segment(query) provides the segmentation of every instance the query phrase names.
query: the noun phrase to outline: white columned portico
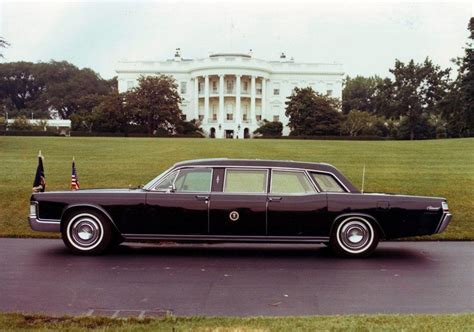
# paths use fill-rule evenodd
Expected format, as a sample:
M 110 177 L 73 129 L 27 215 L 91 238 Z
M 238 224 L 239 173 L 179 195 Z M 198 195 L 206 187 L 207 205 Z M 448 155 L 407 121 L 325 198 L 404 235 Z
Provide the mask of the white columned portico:
M 266 101 L 266 79 L 264 76 L 262 79 L 262 85 L 261 104 L 261 119 L 262 121 L 265 119 L 266 115 L 265 111 Z
M 207 75 L 205 75 L 205 79 L 204 94 L 205 94 L 204 98 L 204 117 L 203 122 L 207 124 L 208 123 L 209 109 L 209 76 Z
M 195 107 L 194 111 L 195 115 L 195 119 L 199 119 L 199 78 L 197 75 L 194 80 L 194 107 Z
M 223 74 L 220 74 L 219 77 L 219 114 L 218 121 L 221 126 L 224 122 L 224 115 L 225 111 L 224 106 L 225 108 L 224 101 L 224 78 L 225 78 Z
M 242 119 L 241 114 L 241 75 L 236 75 L 236 110 L 235 123 L 240 124 Z
M 256 78 L 253 74 L 251 77 L 251 96 L 250 115 L 250 119 L 249 123 L 255 123 L 255 104 L 256 86 Z

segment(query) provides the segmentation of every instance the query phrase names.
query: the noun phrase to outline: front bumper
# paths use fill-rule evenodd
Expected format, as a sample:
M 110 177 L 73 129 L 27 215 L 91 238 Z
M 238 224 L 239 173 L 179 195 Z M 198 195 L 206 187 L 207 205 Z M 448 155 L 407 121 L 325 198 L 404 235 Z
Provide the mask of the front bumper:
M 30 215 L 28 218 L 29 223 L 31 228 L 36 231 L 47 232 L 60 232 L 60 220 L 53 220 L 49 219 L 47 220 L 39 219 L 34 215 Z
M 452 214 L 448 212 L 449 213 L 444 213 L 438 225 L 437 229 L 435 233 L 441 233 L 444 231 L 451 220 L 452 218 Z

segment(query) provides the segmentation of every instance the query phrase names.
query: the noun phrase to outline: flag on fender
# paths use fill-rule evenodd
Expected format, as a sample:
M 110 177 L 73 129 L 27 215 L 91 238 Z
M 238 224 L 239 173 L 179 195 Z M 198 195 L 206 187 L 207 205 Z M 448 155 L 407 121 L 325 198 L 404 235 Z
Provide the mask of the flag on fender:
M 35 192 L 44 192 L 46 186 L 44 170 L 43 163 L 43 157 L 41 153 L 41 151 L 39 151 L 38 158 L 38 164 L 34 181 L 32 191 Z
M 73 157 L 72 166 L 71 184 L 71 190 L 75 190 L 80 189 L 79 181 L 78 180 L 76 168 L 75 164 L 75 160 Z

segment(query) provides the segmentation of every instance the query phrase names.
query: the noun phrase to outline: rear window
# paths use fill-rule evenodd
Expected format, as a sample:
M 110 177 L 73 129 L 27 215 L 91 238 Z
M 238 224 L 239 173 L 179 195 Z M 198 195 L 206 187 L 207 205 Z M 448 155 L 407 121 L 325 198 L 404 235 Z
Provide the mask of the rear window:
M 311 176 L 321 189 L 322 191 L 329 192 L 345 192 L 345 190 L 332 175 L 320 173 L 311 173 Z

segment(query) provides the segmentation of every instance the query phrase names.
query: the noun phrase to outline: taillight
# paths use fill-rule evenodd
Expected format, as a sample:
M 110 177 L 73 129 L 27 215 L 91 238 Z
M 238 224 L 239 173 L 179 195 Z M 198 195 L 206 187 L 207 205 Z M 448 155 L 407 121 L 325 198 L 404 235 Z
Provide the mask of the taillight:
M 442 207 L 443 211 L 449 211 L 448 205 L 446 201 L 443 201 L 442 203 Z
M 32 216 L 36 217 L 37 215 L 37 203 L 35 202 L 31 202 L 30 205 L 30 216 Z

